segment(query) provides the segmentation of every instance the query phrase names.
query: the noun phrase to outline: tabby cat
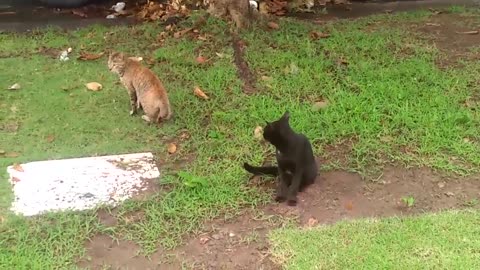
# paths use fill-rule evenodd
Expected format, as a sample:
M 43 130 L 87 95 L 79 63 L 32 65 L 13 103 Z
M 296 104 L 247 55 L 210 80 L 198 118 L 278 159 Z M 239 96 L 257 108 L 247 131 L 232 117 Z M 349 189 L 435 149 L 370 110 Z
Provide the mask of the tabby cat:
M 141 117 L 147 122 L 154 122 L 159 123 L 163 120 L 167 120 L 171 118 L 172 114 L 171 108 L 166 90 L 157 76 L 149 69 L 143 66 L 139 61 L 129 58 L 124 54 L 120 52 L 113 52 L 109 54 L 108 63 L 108 67 L 110 71 L 119 75 L 121 83 L 126 87 L 130 98 L 130 104 L 131 108 L 130 115 L 133 115 L 137 113 L 137 109 L 143 109 L 145 114 Z

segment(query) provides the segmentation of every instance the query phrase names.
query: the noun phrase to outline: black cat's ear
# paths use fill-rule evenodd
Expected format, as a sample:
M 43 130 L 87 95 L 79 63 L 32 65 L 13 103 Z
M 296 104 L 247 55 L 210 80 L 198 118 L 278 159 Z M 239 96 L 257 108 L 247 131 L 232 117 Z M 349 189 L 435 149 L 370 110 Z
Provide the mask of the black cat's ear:
M 282 117 L 282 119 L 286 120 L 287 122 L 289 119 L 290 115 L 289 111 L 286 111 Z

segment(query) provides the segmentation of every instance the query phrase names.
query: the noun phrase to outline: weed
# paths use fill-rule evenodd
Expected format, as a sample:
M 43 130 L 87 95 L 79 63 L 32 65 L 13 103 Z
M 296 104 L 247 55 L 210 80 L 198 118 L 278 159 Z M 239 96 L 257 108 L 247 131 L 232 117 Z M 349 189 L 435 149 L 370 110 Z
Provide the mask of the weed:
M 406 207 L 411 208 L 414 206 L 415 202 L 415 198 L 412 196 L 405 196 L 407 197 L 403 197 L 402 200 Z

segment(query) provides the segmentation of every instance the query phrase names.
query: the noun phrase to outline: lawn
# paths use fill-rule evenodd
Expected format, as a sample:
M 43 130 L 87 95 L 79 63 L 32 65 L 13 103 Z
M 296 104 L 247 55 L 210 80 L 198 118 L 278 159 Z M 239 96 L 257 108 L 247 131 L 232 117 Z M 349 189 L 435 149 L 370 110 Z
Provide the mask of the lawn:
M 381 220 L 362 220 L 350 222 L 342 222 L 332 226 L 326 226 L 303 230 L 293 229 L 283 229 L 272 232 L 270 236 L 273 243 L 273 252 L 278 260 L 289 269 L 445 269 L 478 269 L 480 265 L 480 258 L 478 253 L 480 242 L 478 238 L 480 217 L 478 211 L 464 211 L 460 212 L 447 212 L 411 218 L 389 218 Z
M 271 147 L 260 144 L 253 136 L 255 127 L 280 116 L 286 110 L 290 111 L 292 128 L 307 135 L 313 143 L 315 153 L 325 161 L 322 170 L 340 168 L 360 172 L 369 180 L 386 164 L 393 163 L 411 166 L 427 166 L 446 173 L 465 175 L 479 172 L 478 129 L 480 122 L 477 106 L 464 106 L 465 102 L 475 96 L 473 85 L 478 85 L 479 62 L 466 62 L 458 67 L 440 68 L 436 61 L 448 56 L 407 26 L 426 22 L 433 13 L 423 11 L 369 17 L 353 21 L 332 22 L 320 25 L 282 18 L 276 31 L 262 27 L 240 34 L 248 45 L 245 57 L 257 78 L 257 94 L 245 95 L 233 61 L 233 51 L 225 23 L 211 18 L 201 30 L 200 37 L 168 38 L 161 44 L 157 37 L 162 28 L 153 23 L 135 26 L 108 28 L 97 26 L 69 32 L 52 29 L 26 34 L 5 34 L 0 37 L 0 80 L 3 88 L 19 82 L 23 88 L 15 91 L 0 90 L 0 149 L 4 154 L 0 159 L 1 177 L 0 269 L 43 269 L 72 268 L 84 253 L 84 241 L 99 233 L 132 240 L 141 245 L 148 255 L 160 245 L 168 249 L 179 245 L 183 237 L 198 230 L 204 221 L 227 214 L 235 215 L 242 208 L 259 206 L 270 202 L 269 194 L 247 185 L 248 177 L 241 165 L 245 160 L 260 164 L 272 151 Z M 143 200 L 128 201 L 114 212 L 119 224 L 109 227 L 99 222 L 95 212 L 53 214 L 31 219 L 14 217 L 6 210 L 11 199 L 5 168 L 10 164 L 37 160 L 135 152 L 153 151 L 164 169 L 160 183 L 161 192 Z M 426 250 L 431 266 L 478 266 L 478 253 L 464 253 L 464 261 L 453 257 L 461 250 L 475 248 L 475 226 L 478 222 L 478 212 L 449 212 L 420 218 L 390 219 L 378 222 L 362 221 L 307 231 L 293 229 L 272 232 L 273 255 L 291 269 L 308 269 L 320 260 L 329 268 L 340 268 L 353 262 L 366 268 L 381 259 L 386 267 L 398 262 L 402 254 Z M 79 61 L 74 57 L 81 50 L 92 52 L 118 50 L 144 57 L 166 85 L 176 118 L 160 127 L 148 126 L 138 117 L 129 117 L 128 96 L 116 77 L 108 71 L 105 58 L 95 61 Z M 74 55 L 70 61 L 62 62 L 46 55 L 43 48 L 65 49 L 72 46 Z M 176 175 L 179 169 L 205 184 L 192 186 Z M 478 21 L 478 11 L 455 8 L 450 10 Z M 92 81 L 100 82 L 105 87 L 99 92 L 86 91 L 84 84 Z M 438 229 L 473 239 L 466 242 L 439 234 Z M 355 252 L 375 252 L 383 247 L 388 250 L 364 260 Z M 203 101 L 193 94 L 194 86 L 199 86 L 211 99 Z M 345 247 L 346 232 L 359 241 L 351 250 Z M 348 147 L 348 160 L 338 159 L 334 150 Z M 166 150 L 169 142 L 177 143 L 178 151 L 171 156 Z M 330 33 L 328 38 L 312 39 L 311 31 Z M 419 238 L 409 237 L 418 229 L 433 231 Z M 397 240 L 406 243 L 391 250 L 387 241 Z M 199 54 L 210 60 L 202 65 L 195 60 Z M 314 104 L 321 100 L 328 105 L 316 110 Z M 185 28 L 193 24 L 194 18 L 180 24 Z M 315 257 L 308 257 L 307 252 L 322 253 Z M 131 223 L 131 215 L 142 217 Z M 301 243 L 309 244 L 306 251 Z M 459 221 L 466 226 L 457 227 Z

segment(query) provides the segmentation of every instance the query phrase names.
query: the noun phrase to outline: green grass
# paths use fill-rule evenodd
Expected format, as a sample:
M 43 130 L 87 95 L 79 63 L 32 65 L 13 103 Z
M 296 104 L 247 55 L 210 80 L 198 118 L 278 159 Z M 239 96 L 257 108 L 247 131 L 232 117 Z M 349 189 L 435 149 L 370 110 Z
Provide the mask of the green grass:
M 0 158 L 2 180 L 0 187 L 2 215 L 7 220 L 0 224 L 0 269 L 16 269 L 30 263 L 33 268 L 46 269 L 70 266 L 82 255 L 84 240 L 100 232 L 133 240 L 141 245 L 148 254 L 160 244 L 168 248 L 177 245 L 185 234 L 198 230 L 202 222 L 225 213 L 234 213 L 242 207 L 255 206 L 267 202 L 270 196 L 246 185 L 247 175 L 240 166 L 245 159 L 258 164 L 272 151 L 270 147 L 261 145 L 252 137 L 255 127 L 278 117 L 286 110 L 290 110 L 292 126 L 312 139 L 316 153 L 330 161 L 323 168 L 339 166 L 367 174 L 389 162 L 401 162 L 411 165 L 425 165 L 448 172 L 464 174 L 477 172 L 480 159 L 478 148 L 478 111 L 462 105 L 467 98 L 475 95 L 470 87 L 478 78 L 478 63 L 469 63 L 462 69 L 439 69 L 434 60 L 443 54 L 418 36 L 402 30 L 402 23 L 425 20 L 429 16 L 426 12 L 371 17 L 351 22 L 347 21 L 320 26 L 282 19 L 279 32 L 258 29 L 242 34 L 248 43 L 246 58 L 258 77 L 269 76 L 272 81 L 258 81 L 259 93 L 248 97 L 241 92 L 241 84 L 232 61 L 233 53 L 224 23 L 210 19 L 202 31 L 214 36 L 207 41 L 186 38 L 166 40 L 165 44 L 158 44 L 157 34 L 162 31 L 156 24 L 115 28 L 93 27 L 67 33 L 53 29 L 29 34 L 10 34 L 0 36 L 0 80 L 3 89 L 17 82 L 23 86 L 19 91 L 0 90 L 0 151 L 20 153 L 18 157 Z M 161 183 L 165 191 L 141 201 L 128 201 L 115 212 L 119 225 L 107 228 L 97 222 L 95 212 L 55 214 L 32 219 L 14 218 L 5 210 L 11 198 L 4 168 L 13 163 L 46 159 L 151 151 L 161 160 L 164 176 Z M 74 58 L 64 63 L 34 52 L 42 46 L 49 48 L 73 48 L 75 54 L 81 49 L 92 52 L 114 49 L 156 60 L 154 70 L 165 83 L 176 118 L 159 128 L 146 126 L 139 117 L 130 117 L 126 90 L 117 83 L 118 79 L 108 71 L 105 59 L 83 63 Z M 181 170 L 189 175 L 206 179 L 206 184 L 192 187 L 182 178 L 176 176 L 170 165 L 183 160 L 192 160 Z M 338 164 L 335 154 L 323 150 L 347 140 L 352 141 L 352 150 L 346 164 Z M 331 38 L 313 41 L 308 37 L 311 30 L 330 32 Z M 91 80 L 104 84 L 101 92 L 88 92 L 83 85 Z M 198 85 L 211 97 L 207 102 L 193 96 L 193 88 Z M 327 99 L 329 106 L 319 111 L 312 110 L 313 102 Z M 167 140 L 178 143 L 178 151 L 173 155 L 167 154 Z M 200 53 L 211 60 L 205 65 L 196 64 L 195 58 Z M 284 73 L 292 64 L 298 67 L 298 73 Z M 138 222 L 129 222 L 131 215 L 142 216 Z M 366 31 L 368 24 L 379 23 L 372 31 Z M 17 132 L 9 130 L 6 125 L 19 127 Z M 191 136 L 183 141 L 180 135 L 185 132 Z M 339 58 L 346 60 L 348 65 L 337 64 Z
M 355 142 L 348 166 L 365 173 L 369 164 L 379 165 L 385 162 L 406 162 L 410 164 L 430 166 L 437 169 L 464 174 L 478 171 L 479 162 L 478 145 L 463 139 L 468 138 L 477 141 L 479 120 L 478 113 L 461 105 L 472 93 L 469 85 L 477 81 L 478 64 L 471 63 L 461 70 L 450 69 L 441 70 L 433 62 L 438 57 L 442 57 L 442 53 L 410 33 L 404 31 L 405 24 L 397 28 L 389 24 L 385 27 L 378 26 L 375 32 L 363 31 L 369 23 L 382 22 L 386 16 L 378 16 L 357 21 L 331 24 L 323 28 L 283 21 L 279 30 L 268 36 L 257 30 L 246 35 L 252 47 L 247 53 L 249 61 L 259 73 L 272 77 L 273 81 L 259 82 L 264 89 L 259 98 L 263 99 L 263 105 L 278 114 L 285 108 L 291 108 L 294 114 L 293 121 L 295 128 L 305 133 L 316 144 L 318 153 L 328 158 L 330 154 L 321 150 L 328 145 L 334 145 L 351 138 Z M 331 33 L 331 38 L 312 41 L 307 33 L 314 30 Z M 319 112 L 312 111 L 311 105 L 317 100 L 327 100 L 330 105 Z M 299 67 L 298 74 L 285 74 L 285 68 L 293 63 Z M 339 59 L 347 61 L 347 66 L 338 63 Z M 411 15 L 411 20 L 419 19 Z M 259 114 L 258 118 L 267 116 Z M 250 110 L 258 110 L 257 106 Z
M 478 211 L 463 211 L 459 212 L 447 212 L 410 218 L 390 218 L 378 220 L 364 220 L 349 222 L 342 222 L 335 225 L 301 230 L 296 228 L 277 230 L 271 233 L 270 238 L 274 258 L 286 266 L 286 269 L 310 270 L 317 269 L 478 269 L 480 265 L 480 257 L 479 253 L 480 241 L 477 236 L 480 232 L 479 224 L 480 220 L 480 215 Z

